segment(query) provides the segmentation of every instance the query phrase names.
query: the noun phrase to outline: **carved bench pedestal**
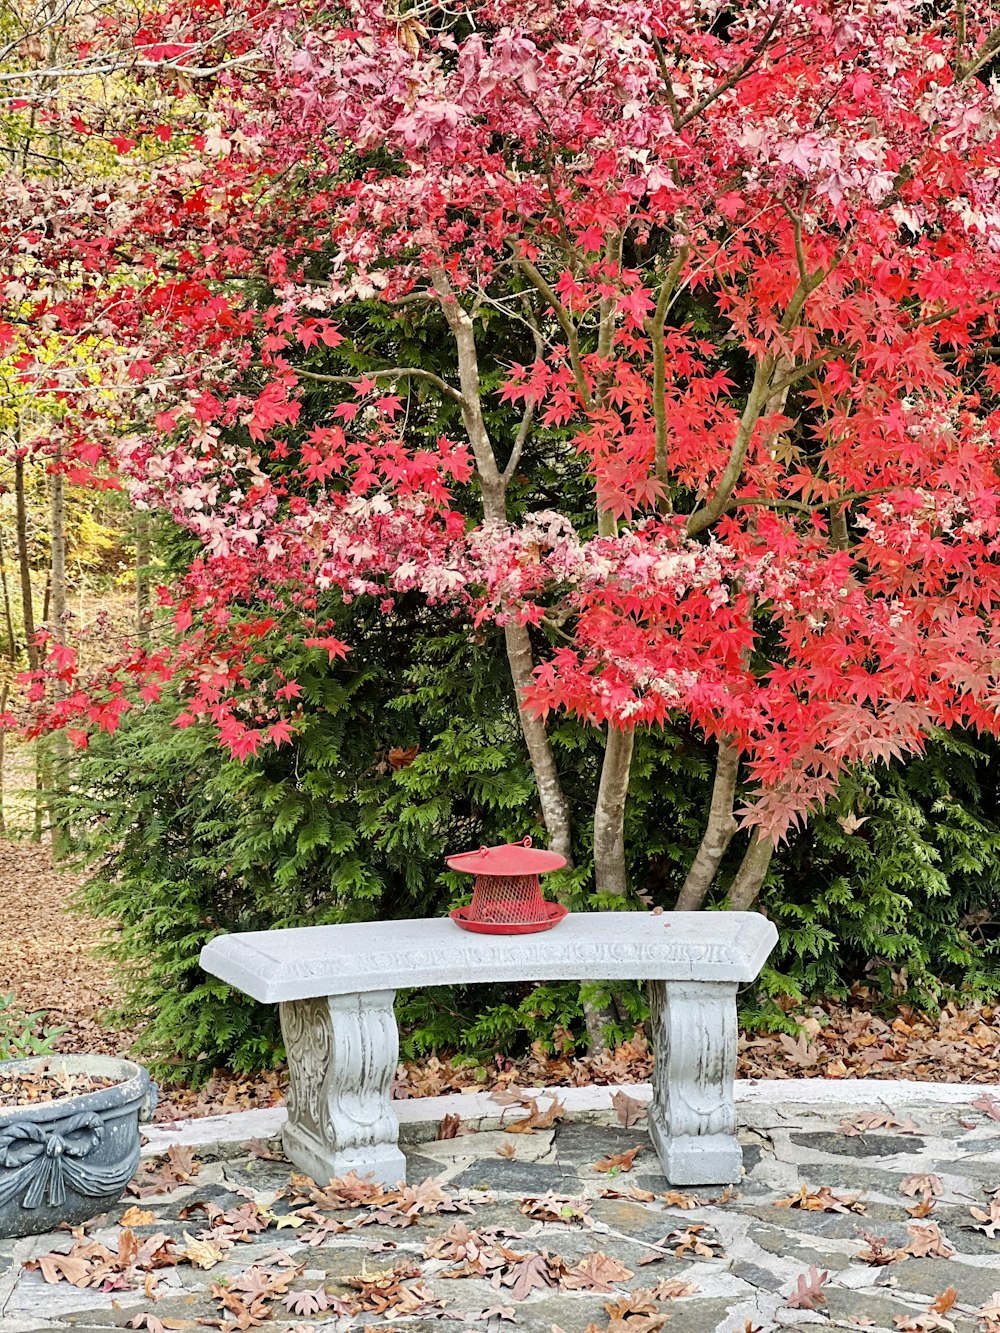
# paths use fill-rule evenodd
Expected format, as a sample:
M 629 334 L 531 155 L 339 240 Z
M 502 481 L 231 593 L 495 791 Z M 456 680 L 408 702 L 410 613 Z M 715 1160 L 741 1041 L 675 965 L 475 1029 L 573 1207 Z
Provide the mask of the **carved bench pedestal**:
M 647 1116 L 650 1135 L 669 1183 L 680 1186 L 736 1183 L 741 1179 L 742 1155 L 737 1139 L 734 1087 L 737 1046 L 736 984 L 718 982 L 650 982 L 650 1038 L 654 1056 L 653 1101 Z
M 391 1087 L 398 1063 L 398 1031 L 393 1008 L 395 991 L 383 990 L 281 1003 L 280 1021 L 289 1061 L 288 1121 L 283 1131 L 284 1152 L 294 1164 L 322 1185 L 353 1170 L 389 1185 L 405 1180 L 406 1161 L 398 1146 L 398 1122 L 391 1105 Z

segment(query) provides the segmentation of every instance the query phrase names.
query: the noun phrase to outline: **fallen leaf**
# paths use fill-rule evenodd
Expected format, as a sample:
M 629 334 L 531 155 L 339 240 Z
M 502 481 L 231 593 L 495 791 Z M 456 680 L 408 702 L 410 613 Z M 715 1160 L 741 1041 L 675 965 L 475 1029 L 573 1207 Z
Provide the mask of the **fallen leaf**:
M 856 1256 L 861 1260 L 873 1266 L 884 1266 L 896 1262 L 903 1257 L 903 1252 L 896 1249 L 886 1249 L 887 1237 L 881 1237 L 865 1232 L 863 1236 L 867 1247 Z
M 511 1289 L 511 1294 L 516 1301 L 524 1300 L 534 1289 L 546 1289 L 556 1285 L 550 1274 L 547 1258 L 540 1254 L 534 1253 L 522 1256 L 515 1256 L 516 1260 L 504 1273 L 494 1275 L 493 1285 L 499 1288 L 501 1284 Z
M 625 1172 L 630 1171 L 633 1167 L 636 1156 L 642 1151 L 642 1145 L 638 1145 L 628 1151 L 612 1154 L 593 1163 L 593 1170 L 605 1174 Z
M 619 1122 L 624 1128 L 631 1128 L 647 1114 L 646 1104 L 632 1097 L 621 1089 L 611 1095 L 611 1102 Z
M 570 1223 L 583 1220 L 589 1211 L 590 1203 L 585 1199 L 575 1199 L 564 1196 L 557 1196 L 552 1191 L 541 1197 L 525 1197 L 519 1204 L 520 1211 L 530 1218 L 540 1221 L 555 1223 Z
M 331 1303 L 325 1289 L 322 1285 L 313 1289 L 290 1291 L 283 1296 L 282 1303 L 289 1312 L 298 1315 L 308 1315 L 328 1311 Z
M 185 1248 L 180 1252 L 182 1257 L 199 1269 L 209 1270 L 217 1265 L 224 1258 L 226 1251 L 232 1247 L 232 1242 L 227 1241 L 223 1243 L 215 1240 L 203 1240 L 195 1238 L 185 1230 L 182 1235 L 185 1242 Z
M 971 1103 L 973 1109 L 980 1111 L 996 1122 L 1000 1122 L 1000 1105 L 990 1093 L 984 1092 L 977 1100 Z
M 661 1280 L 651 1291 L 653 1298 L 657 1300 L 677 1299 L 697 1295 L 700 1290 L 697 1286 L 682 1279 L 673 1278 Z
M 460 1127 L 462 1122 L 460 1116 L 454 1113 L 449 1113 L 444 1116 L 439 1125 L 435 1136 L 437 1141 L 450 1140 L 458 1136 Z
M 901 1121 L 890 1115 L 882 1113 L 868 1113 L 851 1120 L 843 1120 L 840 1125 L 840 1131 L 846 1136 L 856 1136 L 880 1129 L 897 1131 L 902 1134 L 919 1134 L 924 1133 L 912 1119 Z
M 939 1314 L 944 1314 L 951 1310 L 955 1305 L 958 1298 L 958 1294 L 956 1288 L 949 1286 L 946 1290 L 939 1295 L 932 1303 L 930 1307 L 931 1312 Z
M 685 1210 L 689 1210 L 702 1205 L 702 1200 L 697 1197 L 679 1191 L 668 1190 L 662 1196 L 666 1207 L 673 1207 Z
M 900 1185 L 901 1192 L 911 1197 L 929 1194 L 936 1198 L 943 1194 L 943 1183 L 939 1175 L 933 1174 L 916 1174 L 905 1178 Z
M 565 1106 L 559 1099 L 553 1096 L 544 1112 L 540 1110 L 537 1099 L 531 1098 L 519 1099 L 522 1105 L 528 1108 L 528 1115 L 520 1120 L 502 1125 L 504 1133 L 532 1133 L 536 1129 L 549 1128 L 565 1115 Z
M 910 1242 L 904 1247 L 901 1253 L 919 1258 L 924 1257 L 949 1258 L 955 1253 L 954 1248 L 941 1233 L 939 1227 L 935 1222 L 924 1225 L 917 1224 L 909 1225 L 907 1229 L 911 1238 Z
M 970 1214 L 975 1220 L 975 1225 L 965 1224 L 962 1229 L 977 1231 L 982 1233 L 991 1239 L 996 1239 L 1000 1232 L 1000 1196 L 991 1199 L 988 1212 L 975 1206 L 970 1206 Z
M 497 1155 L 507 1160 L 511 1160 L 515 1158 L 517 1149 L 513 1143 L 505 1142 L 495 1149 Z
M 843 1213 L 865 1213 L 865 1206 L 858 1195 L 844 1197 L 833 1194 L 829 1187 L 824 1186 L 814 1192 L 810 1192 L 808 1185 L 802 1184 L 798 1194 L 776 1201 L 774 1206 L 800 1209 L 806 1211 L 813 1211 Z
M 157 1222 L 156 1215 L 151 1211 L 133 1205 L 126 1209 L 119 1220 L 121 1226 L 131 1228 L 152 1225 Z
M 826 1297 L 821 1289 L 830 1276 L 827 1271 L 820 1272 L 812 1264 L 805 1273 L 798 1275 L 795 1289 L 789 1296 L 786 1303 L 789 1309 L 798 1309 L 813 1310 L 826 1302 Z
M 561 1285 L 568 1290 L 592 1290 L 602 1292 L 612 1292 L 615 1284 L 635 1275 L 619 1261 L 599 1251 L 588 1255 L 578 1263 L 566 1271 L 561 1278 Z

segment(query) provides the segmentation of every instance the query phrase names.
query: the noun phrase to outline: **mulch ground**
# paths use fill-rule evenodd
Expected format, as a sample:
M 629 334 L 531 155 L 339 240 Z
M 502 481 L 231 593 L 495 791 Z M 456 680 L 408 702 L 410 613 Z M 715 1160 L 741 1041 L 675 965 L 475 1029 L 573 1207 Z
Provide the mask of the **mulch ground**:
M 1000 1005 L 949 1006 L 933 1017 L 902 1007 L 886 1017 L 873 1013 L 862 991 L 849 1003 L 814 1006 L 796 1015 L 803 1027 L 799 1036 L 746 1034 L 741 1038 L 738 1075 L 745 1078 L 900 1078 L 931 1081 L 996 1082 L 1000 1074 Z M 10 992 L 21 1010 L 46 1009 L 48 1025 L 66 1029 L 57 1042 L 60 1051 L 125 1054 L 134 1033 L 107 1027 L 101 1017 L 115 1000 L 114 977 L 107 963 L 93 955 L 102 927 L 68 910 L 67 903 L 80 877 L 54 870 L 48 846 L 0 838 L 0 996 Z M 475 1088 L 582 1085 L 645 1081 L 650 1073 L 650 1052 L 641 1032 L 616 1051 L 585 1059 L 546 1054 L 539 1046 L 517 1061 L 501 1056 L 478 1068 L 434 1056 L 401 1067 L 395 1095 L 417 1097 Z M 177 1088 L 165 1093 L 157 1117 L 163 1119 L 272 1105 L 283 1099 L 284 1076 L 280 1073 L 247 1080 L 222 1071 L 200 1090 Z

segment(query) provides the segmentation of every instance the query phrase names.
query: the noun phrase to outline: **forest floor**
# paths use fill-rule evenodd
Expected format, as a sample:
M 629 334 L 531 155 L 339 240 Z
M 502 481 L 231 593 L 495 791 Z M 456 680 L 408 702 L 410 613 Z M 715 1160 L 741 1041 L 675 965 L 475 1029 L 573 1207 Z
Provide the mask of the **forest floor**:
M 136 1032 L 104 1025 L 101 1017 L 115 1002 L 115 983 L 109 964 L 94 955 L 103 927 L 69 908 L 69 900 L 81 877 L 54 869 L 49 845 L 0 837 L 0 998 L 11 992 L 17 1009 L 46 1011 L 45 1025 L 64 1029 L 56 1044 L 62 1051 L 125 1054 Z M 827 1003 L 794 1015 L 802 1025 L 800 1035 L 746 1033 L 741 1036 L 738 1075 L 744 1078 L 886 1078 L 994 1083 L 1000 1078 L 1000 1005 L 949 1006 L 933 1017 L 902 1006 L 893 1013 L 873 1013 L 862 993 L 849 1004 Z M 401 1067 L 396 1087 L 398 1097 L 429 1096 L 468 1088 L 644 1082 L 651 1070 L 650 1052 L 641 1032 L 615 1051 L 588 1058 L 547 1054 L 538 1046 L 518 1061 L 499 1056 L 486 1067 L 471 1067 L 436 1055 Z M 199 1090 L 180 1088 L 164 1091 L 158 1120 L 271 1105 L 282 1100 L 284 1081 L 281 1073 L 246 1079 L 222 1071 Z

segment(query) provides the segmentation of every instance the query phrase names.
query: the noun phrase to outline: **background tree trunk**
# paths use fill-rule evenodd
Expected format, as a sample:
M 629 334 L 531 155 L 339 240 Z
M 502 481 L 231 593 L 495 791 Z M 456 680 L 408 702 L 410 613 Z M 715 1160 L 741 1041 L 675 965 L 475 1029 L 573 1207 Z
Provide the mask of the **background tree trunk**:
M 62 646 L 66 646 L 67 632 L 65 486 L 64 475 L 60 469 L 62 455 L 57 453 L 54 461 L 57 469 L 51 474 L 50 489 L 51 563 L 49 583 L 51 598 L 49 628 L 56 642 Z M 59 787 L 64 785 L 68 776 L 69 747 L 65 730 L 59 729 L 53 734 L 51 751 L 50 784 Z M 57 858 L 65 852 L 65 839 L 49 813 L 53 853 Z M 68 692 L 66 682 L 57 677 L 53 684 L 56 703 L 64 702 Z
M 135 613 L 137 638 L 143 639 L 147 636 L 146 615 L 149 604 L 150 583 L 148 571 L 151 556 L 149 515 L 138 510 L 135 514 Z

